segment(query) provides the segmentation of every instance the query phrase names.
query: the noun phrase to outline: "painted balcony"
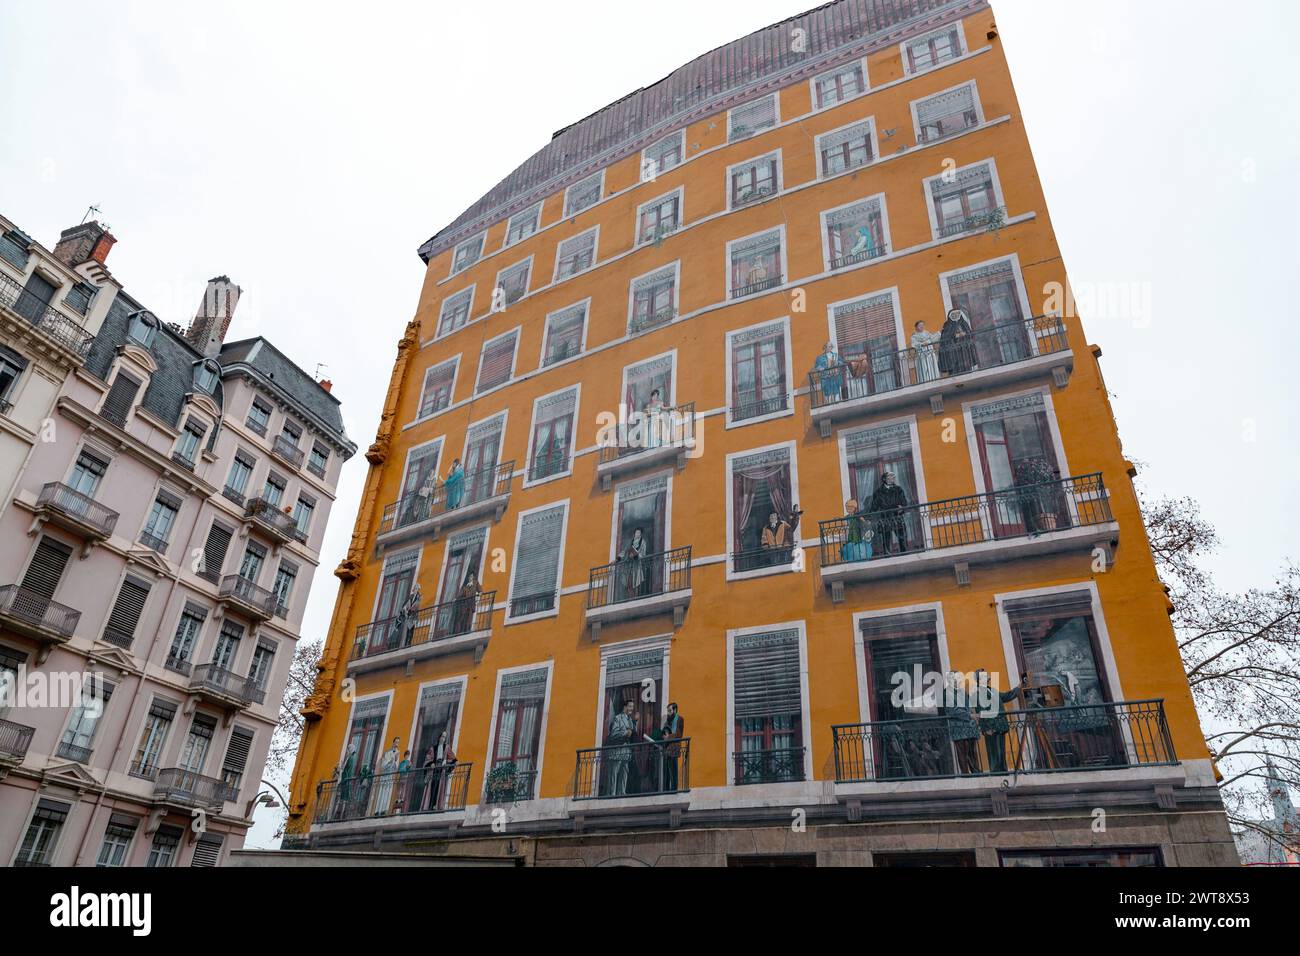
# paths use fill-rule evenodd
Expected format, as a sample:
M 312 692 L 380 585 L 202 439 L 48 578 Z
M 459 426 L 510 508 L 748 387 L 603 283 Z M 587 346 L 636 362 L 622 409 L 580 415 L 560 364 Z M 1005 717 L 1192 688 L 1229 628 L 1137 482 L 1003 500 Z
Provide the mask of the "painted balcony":
M 405 496 L 385 508 L 376 540 L 377 547 L 383 549 L 397 543 L 417 538 L 436 540 L 447 529 L 489 516 L 498 522 L 509 504 L 515 462 L 511 460 L 493 467 L 466 474 L 460 495 L 448 495 L 445 481 Z
M 592 748 L 577 751 L 577 758 L 573 800 L 612 800 L 680 793 L 689 790 L 689 767 L 690 737 L 664 743 L 648 742 Z
M 229 575 L 221 579 L 218 591 L 218 597 L 221 602 L 241 615 L 259 622 L 270 620 L 274 615 L 278 605 L 278 599 L 274 593 L 239 575 Z
M 318 784 L 313 823 L 319 825 L 355 820 L 412 816 L 460 811 L 465 808 L 472 762 L 458 762 L 450 766 L 434 766 L 406 771 L 323 781 Z
M 937 343 L 923 348 L 873 352 L 807 375 L 812 418 L 822 437 L 830 437 L 834 423 L 928 401 L 934 414 L 943 411 L 945 399 L 967 390 L 993 388 L 1050 375 L 1057 387 L 1065 387 L 1074 364 L 1063 321 L 1052 314 L 974 331 L 965 345 L 946 348 Z
M 0 719 L 0 780 L 12 769 L 21 764 L 24 760 L 34 734 L 34 727 Z
M 54 601 L 37 592 L 15 584 L 0 587 L 0 624 L 16 632 L 41 642 L 44 646 L 44 654 L 38 660 L 39 664 L 53 646 L 67 643 L 73 636 L 80 619 L 81 612 Z
M 119 516 L 117 512 L 63 483 L 53 482 L 44 485 L 39 493 L 34 510 L 33 533 L 46 523 L 52 524 L 79 538 L 83 543 L 83 558 L 95 543 L 104 541 L 111 537 Z
M 962 739 L 966 721 L 952 723 L 946 716 L 923 716 L 901 720 L 833 726 L 836 783 L 907 780 L 1113 770 L 1137 767 L 1173 765 L 1178 763 L 1161 699 L 1124 702 L 1011 710 L 982 722 L 979 737 Z
M 598 640 L 602 626 L 672 612 L 674 628 L 681 626 L 692 596 L 691 579 L 691 545 L 667 551 L 649 554 L 641 558 L 623 559 L 591 569 L 587 596 L 586 619 L 593 641 Z
M 480 660 L 491 636 L 496 591 L 485 591 L 474 597 L 460 598 L 423 608 L 410 617 L 394 616 L 362 625 L 358 629 L 347 667 L 349 675 L 398 666 L 468 650 L 474 651 L 475 663 Z
M 952 567 L 959 585 L 969 583 L 969 566 L 1042 555 L 1101 549 L 1108 565 L 1118 531 L 1100 472 L 998 491 L 820 522 L 820 576 L 837 604 L 844 599 L 843 586 Z
M 154 778 L 153 800 L 156 804 L 188 810 L 197 808 L 218 810 L 228 801 L 233 800 L 236 796 L 225 781 L 200 774 L 183 768 L 174 767 L 158 769 Z
M 766 784 L 804 781 L 805 777 L 805 747 L 789 747 L 773 749 L 737 752 L 733 754 L 734 768 L 734 780 L 736 785 Z
M 265 690 L 249 677 L 241 675 L 213 663 L 194 666 L 188 686 L 189 692 L 204 701 L 222 708 L 229 712 L 243 710 L 262 704 L 265 700 Z
M 522 802 L 534 799 L 537 792 L 537 770 L 526 766 L 522 767 L 512 761 L 505 761 L 492 768 L 485 783 L 483 802 L 489 804 L 496 804 Z
M 78 322 L 54 308 L 51 304 L 23 288 L 20 284 L 8 275 L 0 274 L 0 312 L 4 326 L 18 321 L 24 329 L 34 328 L 41 333 L 47 344 L 80 364 L 88 354 L 94 337 Z
M 257 530 L 265 535 L 278 545 L 298 540 L 299 534 L 296 522 L 290 514 L 263 498 L 255 498 L 248 501 L 245 507 L 245 517 Z
M 616 478 L 671 463 L 680 471 L 684 469 L 688 454 L 695 446 L 695 404 L 690 402 L 653 413 L 634 412 L 625 423 L 620 423 L 611 437 L 611 444 L 601 445 L 597 470 L 602 490 L 608 491 Z

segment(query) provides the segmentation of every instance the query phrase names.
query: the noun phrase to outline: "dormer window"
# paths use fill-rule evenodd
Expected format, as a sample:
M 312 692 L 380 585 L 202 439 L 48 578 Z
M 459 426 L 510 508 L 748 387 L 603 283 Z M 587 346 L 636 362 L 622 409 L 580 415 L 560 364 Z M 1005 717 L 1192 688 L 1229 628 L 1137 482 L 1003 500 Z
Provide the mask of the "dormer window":
M 145 348 L 150 347 L 157 331 L 158 321 L 154 315 L 146 310 L 141 310 L 131 315 L 128 327 L 128 336 L 131 341 Z
M 195 371 L 194 382 L 196 388 L 205 393 L 210 395 L 214 393 L 220 373 L 219 367 L 213 361 L 205 361 L 197 366 Z

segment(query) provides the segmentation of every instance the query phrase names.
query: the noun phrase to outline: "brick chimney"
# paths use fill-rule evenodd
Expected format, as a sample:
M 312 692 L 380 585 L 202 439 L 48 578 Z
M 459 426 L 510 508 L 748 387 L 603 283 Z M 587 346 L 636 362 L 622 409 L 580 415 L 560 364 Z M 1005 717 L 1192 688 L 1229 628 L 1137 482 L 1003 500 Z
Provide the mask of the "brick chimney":
M 63 230 L 53 252 L 54 256 L 71 268 L 93 260 L 103 265 L 110 250 L 117 240 L 98 222 L 94 220 Z
M 186 339 L 207 357 L 215 357 L 221 349 L 242 290 L 227 277 L 223 275 L 209 280 L 202 302 L 185 335 Z
M 323 379 L 318 382 L 319 386 L 328 393 L 332 392 L 332 381 L 327 379 Z

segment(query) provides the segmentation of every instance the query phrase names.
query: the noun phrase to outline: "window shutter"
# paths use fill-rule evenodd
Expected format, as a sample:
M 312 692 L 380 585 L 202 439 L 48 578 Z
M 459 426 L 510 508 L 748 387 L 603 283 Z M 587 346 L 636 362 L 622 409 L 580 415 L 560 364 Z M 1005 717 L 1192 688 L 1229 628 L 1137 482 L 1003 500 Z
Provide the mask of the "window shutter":
M 801 688 L 798 631 L 793 630 L 757 634 L 736 637 L 734 652 L 734 704 L 736 718 L 774 716 L 801 713 Z
M 1030 623 L 1052 618 L 1080 616 L 1090 616 L 1092 612 L 1091 594 L 1087 591 L 1073 591 L 1034 598 L 1011 599 L 1003 602 L 1003 609 L 1007 616 L 1009 623 L 1013 625 Z
M 834 308 L 836 339 L 840 353 L 853 355 L 866 352 L 868 342 L 885 339 L 896 347 L 896 336 L 893 298 L 891 294 L 885 293 Z
M 109 825 L 124 830 L 133 832 L 138 826 L 140 822 L 140 818 L 128 814 L 115 812 L 110 815 Z
M 223 775 L 242 775 L 245 771 L 254 737 L 253 730 L 237 726 L 232 730 L 230 739 L 223 762 Z
M 72 552 L 71 548 L 49 537 L 43 537 L 38 545 L 22 581 L 21 587 L 48 599 L 52 599 L 60 579 Z
M 208 832 L 199 837 L 195 844 L 195 848 L 191 863 L 191 867 L 216 867 L 224 839 L 224 834 L 217 834 Z
M 923 127 L 937 123 L 942 120 L 974 109 L 973 91 L 969 85 L 958 89 L 931 97 L 919 103 L 917 109 L 919 125 Z
M 516 333 L 512 332 L 507 335 L 485 346 L 481 356 L 479 375 L 478 390 L 482 391 L 503 383 L 509 379 L 513 362 Z
M 555 590 L 560 555 L 559 551 L 564 519 L 563 506 L 525 516 L 521 519 L 520 542 L 514 572 L 512 600 L 544 594 L 552 594 Z
M 136 395 L 141 385 L 140 381 L 125 373 L 119 371 L 101 408 L 101 416 L 118 426 L 124 426 Z
M 647 680 L 659 682 L 663 679 L 663 650 L 656 650 L 613 656 L 606 661 L 606 687 L 642 683 Z
M 203 576 L 214 581 L 220 574 L 227 550 L 232 538 L 232 530 L 221 525 L 214 521 L 210 529 L 208 537 L 204 547 L 204 565 Z
M 177 708 L 176 704 L 160 698 L 156 698 L 152 700 L 149 712 L 150 716 L 156 717 L 162 720 L 169 721 L 174 719 Z
M 547 672 L 544 667 L 528 671 L 508 674 L 502 677 L 499 698 L 502 703 L 509 701 L 542 701 L 546 694 Z
M 112 643 L 122 647 L 130 647 L 150 589 L 150 584 L 142 579 L 129 575 L 123 581 L 105 628 L 104 638 Z
M 775 93 L 752 103 L 732 110 L 729 116 L 729 139 L 734 140 L 774 126 L 777 122 Z

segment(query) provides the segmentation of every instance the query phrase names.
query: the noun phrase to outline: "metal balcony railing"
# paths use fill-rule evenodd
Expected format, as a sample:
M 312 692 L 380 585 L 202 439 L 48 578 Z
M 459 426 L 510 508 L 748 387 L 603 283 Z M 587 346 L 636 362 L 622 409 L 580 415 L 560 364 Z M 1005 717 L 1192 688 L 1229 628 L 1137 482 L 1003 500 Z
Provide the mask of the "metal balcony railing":
M 920 143 L 932 143 L 961 131 L 979 125 L 978 114 L 973 110 L 965 110 L 927 123 L 922 126 L 920 132 Z
M 154 798 L 193 807 L 218 807 L 235 797 L 225 781 L 182 768 L 175 767 L 159 769 L 155 775 Z
M 488 469 L 480 469 L 464 476 L 459 497 L 448 493 L 446 482 L 441 482 L 432 488 L 406 495 L 385 507 L 378 534 L 381 535 L 417 524 L 430 518 L 491 498 L 508 494 L 516 463 L 512 460 Z
M 44 485 L 38 495 L 37 510 L 46 509 L 57 512 L 93 529 L 98 534 L 106 538 L 111 536 L 119 516 L 117 512 L 104 506 L 93 498 L 62 483 L 52 482 Z
M 314 813 L 314 823 L 320 824 L 369 818 L 464 810 L 473 763 L 457 762 L 453 764 L 319 782 L 317 789 L 317 800 Z
M 962 710 L 959 717 L 938 716 L 869 723 L 832 726 L 837 783 L 924 778 L 987 776 L 1014 773 L 1044 773 L 1177 764 L 1177 760 L 1161 699 L 1139 701 L 1013 710 L 971 720 L 970 711 Z
M 94 338 L 80 323 L 61 313 L 51 305 L 34 294 L 24 289 L 11 277 L 0 274 L 0 304 L 22 317 L 56 343 L 84 359 L 88 354 Z
M 305 456 L 305 452 L 297 446 L 291 438 L 283 433 L 276 436 L 272 446 L 272 453 L 282 460 L 296 468 L 302 467 Z
M 633 335 L 667 324 L 677 315 L 676 307 L 669 306 L 653 312 L 633 314 L 628 324 L 628 334 Z
M 394 616 L 358 626 L 351 657 L 354 661 L 372 657 L 393 651 L 491 629 L 496 591 L 484 591 L 473 597 L 460 598 L 423 608 L 408 616 Z
M 648 554 L 640 558 L 626 558 L 591 569 L 587 597 L 587 608 L 593 609 L 691 589 L 691 545 L 666 551 Z
M 690 447 L 694 444 L 695 426 L 695 402 L 686 402 L 673 407 L 665 407 L 654 412 L 640 411 L 630 412 L 626 424 L 617 425 L 614 444 L 600 446 L 599 464 L 607 464 L 621 458 L 657 448 L 673 447 L 677 448 Z
M 146 547 L 160 554 L 165 554 L 168 544 L 167 539 L 157 535 L 147 530 L 141 532 L 139 541 Z
M 212 662 L 194 666 L 189 686 L 191 690 L 207 692 L 236 700 L 245 705 L 259 705 L 265 701 L 265 689 L 261 687 L 251 678 L 237 674 Z
M 690 737 L 677 740 L 605 746 L 577 751 L 574 798 L 579 800 L 635 797 L 689 791 L 689 755 Z
M 915 385 L 954 378 L 981 370 L 1011 365 L 1038 356 L 1066 351 L 1068 343 L 1064 324 L 1057 315 L 1045 315 L 974 331 L 964 339 L 898 351 L 880 350 L 850 358 L 842 364 L 808 373 L 809 392 L 814 410 Z
M 511 617 L 520 617 L 549 611 L 555 609 L 557 593 L 555 590 L 551 590 L 534 594 L 515 597 L 511 599 L 509 613 Z
M 244 493 L 230 485 L 223 486 L 222 495 L 242 508 L 246 501 Z
M 731 406 L 731 421 L 738 422 L 784 411 L 789 407 L 790 395 L 785 389 L 785 383 L 781 382 L 776 386 L 783 390 L 778 394 L 760 398 L 749 397 L 741 400 Z
M 11 721 L 0 719 L 0 756 L 11 760 L 22 760 L 28 751 L 34 732 L 34 728 Z
M 557 447 L 535 454 L 530 463 L 529 474 L 529 480 L 536 481 L 551 477 L 562 473 L 570 467 L 571 451 L 570 447 Z
M 735 781 L 737 785 L 790 782 L 797 782 L 805 780 L 804 761 L 805 747 L 795 747 L 764 750 L 734 752 Z
M 66 740 L 62 740 L 57 747 L 57 755 L 62 758 L 72 760 L 79 763 L 87 763 L 92 755 L 91 748 L 74 744 Z
M 489 772 L 483 800 L 487 803 L 508 803 L 532 800 L 536 795 L 537 769 L 519 767 L 516 763 L 507 761 L 498 764 Z
M 796 548 L 792 545 L 782 547 L 745 549 L 731 553 L 733 570 L 737 573 L 775 567 L 790 567 L 794 562 Z
M 831 259 L 830 266 L 832 270 L 836 270 L 884 256 L 888 251 L 888 246 L 883 243 L 879 243 L 862 252 Z
M 762 185 L 763 186 L 749 187 L 733 193 L 732 209 L 737 209 L 775 195 L 777 191 L 776 186 L 772 184 Z
M 1101 473 L 1012 487 L 1004 490 L 874 512 L 820 522 L 820 559 L 823 567 L 868 562 L 879 559 L 1016 538 L 1105 523 L 1113 520 Z
M 994 230 L 1004 226 L 1006 218 L 1006 211 L 1004 207 L 996 207 L 985 212 L 975 213 L 968 216 L 953 220 L 945 220 L 938 231 L 941 237 L 947 238 L 982 229 Z
M 294 537 L 297 530 L 297 524 L 291 515 L 263 497 L 248 500 L 245 506 L 245 517 L 254 521 L 268 530 L 276 537 L 287 540 Z
M 34 628 L 52 633 L 63 638 L 71 638 L 79 621 L 81 612 L 61 604 L 36 592 L 15 584 L 0 587 L 0 618 L 8 618 Z
M 222 600 L 234 600 L 269 618 L 274 614 L 278 600 L 274 593 L 239 575 L 229 575 L 221 579 L 218 594 Z
M 782 275 L 776 275 L 761 280 L 733 288 L 730 294 L 730 298 L 738 298 L 759 293 L 779 286 L 785 281 Z

